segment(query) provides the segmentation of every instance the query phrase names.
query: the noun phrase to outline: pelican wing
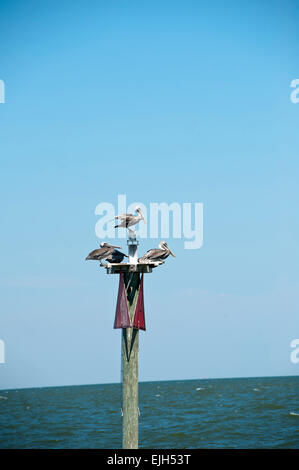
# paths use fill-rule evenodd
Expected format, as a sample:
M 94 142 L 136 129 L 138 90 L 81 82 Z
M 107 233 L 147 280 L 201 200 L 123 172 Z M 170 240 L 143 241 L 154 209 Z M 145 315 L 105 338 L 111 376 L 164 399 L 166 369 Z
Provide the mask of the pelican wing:
M 129 256 L 115 249 L 105 260 L 111 263 L 120 263 L 123 261 L 124 257 L 128 257 Z
M 161 256 L 162 253 L 163 255 L 164 250 L 156 249 L 151 249 L 146 252 L 141 259 L 144 260 L 149 260 L 149 259 L 154 261 L 159 259 Z
M 102 253 L 102 248 L 100 249 L 96 249 L 90 252 L 86 258 L 87 259 L 97 259 Z
M 122 214 L 115 216 L 114 219 L 118 219 L 122 221 L 126 221 L 125 220 L 132 217 L 134 215 L 130 214 Z
M 112 254 L 112 255 L 117 254 L 115 255 L 120 255 L 124 257 L 128 257 L 126 258 L 130 257 L 128 255 L 121 252 L 115 249 L 113 253 Z
M 103 248 L 92 250 L 94 251 L 90 252 L 86 259 L 95 259 L 95 260 L 99 259 L 99 260 L 103 258 L 110 253 L 111 253 L 112 249 L 107 247 L 101 247 Z

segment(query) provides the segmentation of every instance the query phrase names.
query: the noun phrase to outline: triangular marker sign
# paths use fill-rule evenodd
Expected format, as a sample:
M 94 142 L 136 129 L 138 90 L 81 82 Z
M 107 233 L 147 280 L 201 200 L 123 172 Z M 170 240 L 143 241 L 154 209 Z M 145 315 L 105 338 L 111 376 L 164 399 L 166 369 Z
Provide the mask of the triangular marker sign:
M 126 291 L 124 282 L 123 273 L 120 273 L 120 275 L 118 295 L 116 311 L 114 324 L 114 328 L 127 328 L 131 326 L 128 311 L 128 306 L 127 302 Z
M 144 305 L 143 284 L 143 275 L 142 273 L 138 296 L 137 303 L 135 311 L 133 324 L 133 328 L 139 329 L 146 330 L 145 322 Z

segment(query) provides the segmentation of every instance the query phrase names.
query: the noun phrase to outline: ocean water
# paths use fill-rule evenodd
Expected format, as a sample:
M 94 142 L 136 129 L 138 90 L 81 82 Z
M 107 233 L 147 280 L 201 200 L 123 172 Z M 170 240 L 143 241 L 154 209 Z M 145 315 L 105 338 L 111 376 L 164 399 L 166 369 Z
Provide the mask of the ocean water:
M 140 419 L 139 424 L 139 447 L 150 449 L 230 448 L 299 448 L 299 376 L 291 377 L 224 379 L 148 382 L 139 384 Z M 0 391 L 0 448 L 104 448 L 108 449 L 121 448 L 121 384 L 98 385 L 39 388 Z

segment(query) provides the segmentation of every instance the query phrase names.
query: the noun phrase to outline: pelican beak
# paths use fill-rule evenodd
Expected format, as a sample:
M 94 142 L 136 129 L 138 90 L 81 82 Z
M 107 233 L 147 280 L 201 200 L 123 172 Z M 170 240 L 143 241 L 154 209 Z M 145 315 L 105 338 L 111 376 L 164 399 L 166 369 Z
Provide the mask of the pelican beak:
M 176 257 L 171 250 L 169 250 L 171 255 L 174 257 Z
M 109 245 L 114 248 L 118 248 L 122 249 L 122 247 L 113 245 Z
M 144 217 L 142 215 L 142 218 L 145 224 L 146 224 L 146 221 Z

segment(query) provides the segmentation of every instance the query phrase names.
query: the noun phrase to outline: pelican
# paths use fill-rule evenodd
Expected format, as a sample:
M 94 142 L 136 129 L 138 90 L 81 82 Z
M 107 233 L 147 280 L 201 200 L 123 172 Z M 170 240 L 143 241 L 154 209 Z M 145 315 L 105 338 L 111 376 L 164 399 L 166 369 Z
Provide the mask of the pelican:
M 125 254 L 115 249 L 114 250 L 111 255 L 104 259 L 109 263 L 120 263 L 123 261 L 124 257 L 127 257 L 128 259 L 128 255 Z
M 144 264 L 154 262 L 158 262 L 163 263 L 166 258 L 171 254 L 174 258 L 175 256 L 168 246 L 166 242 L 167 241 L 161 241 L 161 242 L 158 249 L 151 249 L 146 252 L 142 258 L 139 258 L 138 262 Z
M 143 215 L 142 216 L 141 208 L 137 206 L 134 211 L 138 214 L 137 215 L 129 214 L 121 214 L 114 217 L 114 219 L 118 219 L 120 221 L 114 228 L 122 227 L 127 228 L 128 228 L 128 230 L 134 234 L 136 234 L 137 233 L 133 230 L 129 229 L 129 227 L 133 226 L 139 223 L 140 220 L 143 220 L 145 224 L 146 222 Z
M 86 260 L 96 260 L 100 261 L 107 258 L 107 257 L 111 256 L 115 248 L 120 248 L 122 247 L 112 245 L 106 242 L 101 242 L 100 244 L 101 248 L 93 250 L 86 258 Z

